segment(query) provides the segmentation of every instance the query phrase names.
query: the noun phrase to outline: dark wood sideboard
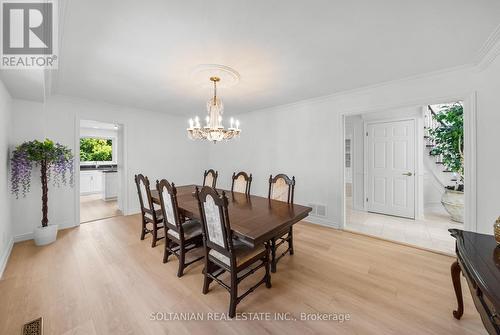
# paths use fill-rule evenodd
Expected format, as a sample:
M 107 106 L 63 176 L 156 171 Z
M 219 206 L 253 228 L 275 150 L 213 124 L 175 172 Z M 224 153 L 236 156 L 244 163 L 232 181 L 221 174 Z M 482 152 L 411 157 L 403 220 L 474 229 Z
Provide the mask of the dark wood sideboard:
M 449 229 L 450 233 L 456 240 L 456 250 L 457 260 L 451 265 L 451 272 L 452 280 L 458 303 L 458 309 L 453 311 L 453 315 L 456 319 L 460 319 L 463 314 L 463 302 L 460 277 L 461 271 L 466 278 L 475 305 L 481 317 L 483 323 L 489 334 L 500 334 L 500 294 L 500 249 L 493 236 L 454 229 Z

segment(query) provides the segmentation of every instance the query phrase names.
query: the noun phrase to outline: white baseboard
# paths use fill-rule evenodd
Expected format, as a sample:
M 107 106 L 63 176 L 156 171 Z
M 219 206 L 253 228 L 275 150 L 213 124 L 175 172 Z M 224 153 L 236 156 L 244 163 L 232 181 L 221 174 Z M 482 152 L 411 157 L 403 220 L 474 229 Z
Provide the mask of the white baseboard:
M 14 243 L 30 240 L 34 239 L 33 232 L 29 232 L 27 233 L 26 233 L 14 236 Z M 58 230 L 66 229 L 75 227 L 79 226 L 79 223 L 69 222 L 64 222 L 66 223 L 62 223 L 58 224 Z
M 13 239 L 15 243 L 24 241 L 33 239 L 33 232 L 29 232 L 29 233 L 22 234 L 14 236 L 14 239 Z
M 3 274 L 5 269 L 12 250 L 14 242 L 14 240 L 15 239 L 11 238 L 8 243 L 6 248 L 5 249 L 2 253 L 0 259 L 0 280 L 3 276 Z
M 304 221 L 315 224 L 328 227 L 333 228 L 339 229 L 340 226 L 336 223 L 325 219 L 314 216 L 308 216 L 308 217 L 304 219 Z
M 66 229 L 76 227 L 80 225 L 80 224 L 78 221 L 77 223 L 73 222 L 64 222 L 66 223 L 62 223 L 58 224 L 58 230 Z

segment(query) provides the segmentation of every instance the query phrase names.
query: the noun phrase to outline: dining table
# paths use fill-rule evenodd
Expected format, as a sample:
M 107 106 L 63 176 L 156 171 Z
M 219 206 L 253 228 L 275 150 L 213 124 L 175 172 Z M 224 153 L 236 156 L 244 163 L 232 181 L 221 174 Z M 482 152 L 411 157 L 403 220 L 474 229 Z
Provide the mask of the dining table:
M 244 243 L 252 247 L 256 246 L 265 242 L 287 230 L 294 224 L 306 218 L 312 209 L 311 207 L 274 200 L 264 197 L 218 189 L 217 190 L 219 194 L 225 193 L 228 200 L 228 209 L 230 225 L 234 236 Z M 184 216 L 188 218 L 201 220 L 198 202 L 195 196 L 195 188 L 197 187 L 201 190 L 202 186 L 196 185 L 186 185 L 176 187 L 177 193 L 176 195 L 179 209 Z M 160 204 L 160 198 L 157 190 L 151 190 L 152 201 L 156 204 Z

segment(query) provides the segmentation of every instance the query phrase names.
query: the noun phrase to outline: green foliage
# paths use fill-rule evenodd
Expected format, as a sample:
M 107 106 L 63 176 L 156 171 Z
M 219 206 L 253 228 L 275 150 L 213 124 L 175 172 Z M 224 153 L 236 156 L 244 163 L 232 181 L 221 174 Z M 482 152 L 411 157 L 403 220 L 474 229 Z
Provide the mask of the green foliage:
M 444 166 L 449 170 L 458 173 L 463 181 L 463 144 L 464 140 L 463 121 L 463 108 L 462 104 L 458 102 L 450 105 L 447 105 L 439 112 L 432 117 L 439 122 L 439 126 L 430 132 L 430 136 L 433 140 L 436 146 L 431 150 L 431 154 L 436 155 L 442 155 Z
M 43 161 L 49 164 L 55 162 L 63 160 L 71 160 L 73 157 L 71 150 L 57 143 L 54 143 L 52 140 L 46 139 L 43 141 L 39 141 L 37 140 L 26 142 L 16 147 L 16 152 L 25 153 L 27 160 L 37 163 L 43 162 Z
M 112 161 L 112 140 L 110 139 L 84 138 L 80 138 L 80 161 Z

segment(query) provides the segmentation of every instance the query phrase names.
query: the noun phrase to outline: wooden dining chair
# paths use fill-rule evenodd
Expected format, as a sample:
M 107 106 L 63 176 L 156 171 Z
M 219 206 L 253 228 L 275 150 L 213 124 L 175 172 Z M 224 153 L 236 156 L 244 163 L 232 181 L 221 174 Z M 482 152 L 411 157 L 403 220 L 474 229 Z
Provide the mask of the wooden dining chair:
M 274 176 L 270 175 L 269 184 L 268 199 L 286 202 L 292 205 L 294 199 L 295 179 L 294 175 L 291 180 L 286 174 L 278 174 Z M 276 272 L 277 265 L 278 261 L 288 253 L 292 256 L 294 254 L 293 241 L 293 225 L 285 230 L 279 232 L 270 240 L 271 248 L 271 271 Z M 278 257 L 276 255 L 278 249 L 283 243 L 287 243 L 288 245 L 287 249 Z
M 137 188 L 141 210 L 142 218 L 141 240 L 144 240 L 146 234 L 151 233 L 152 235 L 152 247 L 156 246 L 157 241 L 162 239 L 165 237 L 158 237 L 158 232 L 164 225 L 160 225 L 163 221 L 163 217 L 162 213 L 161 208 L 154 204 L 151 196 L 150 183 L 147 177 L 141 174 L 135 176 L 135 181 Z M 152 229 L 147 228 L 149 223 L 152 227 Z
M 232 180 L 231 192 L 237 192 L 241 193 L 250 194 L 250 190 L 252 179 L 252 174 L 249 175 L 245 172 L 242 171 L 237 173 L 235 172 L 233 173 Z
M 269 253 L 269 248 L 268 244 L 251 247 L 240 241 L 233 238 L 228 211 L 228 200 L 224 191 L 221 197 L 214 188 L 204 187 L 200 190 L 196 188 L 195 195 L 198 201 L 202 225 L 205 258 L 203 294 L 207 294 L 212 280 L 216 282 L 230 292 L 230 298 L 229 315 L 232 319 L 236 313 L 236 307 L 239 302 L 264 282 L 267 288 L 271 288 L 271 283 Z M 238 297 L 238 284 L 263 266 L 265 270 L 265 275 L 259 282 Z M 226 271 L 230 274 L 230 284 L 225 283 L 218 277 Z
M 218 172 L 212 169 L 208 169 L 210 170 L 205 170 L 204 174 L 203 185 L 203 186 L 207 186 L 215 188 L 218 176 Z
M 164 222 L 165 234 L 165 245 L 163 263 L 168 261 L 169 255 L 173 254 L 178 258 L 179 262 L 177 277 L 181 277 L 186 267 L 204 258 L 204 256 L 198 257 L 186 262 L 186 254 L 190 251 L 202 246 L 203 245 L 202 236 L 202 231 L 201 222 L 197 220 L 187 220 L 180 212 L 177 200 L 177 190 L 173 182 L 171 185 L 166 179 L 156 182 L 157 191 L 159 195 Z

